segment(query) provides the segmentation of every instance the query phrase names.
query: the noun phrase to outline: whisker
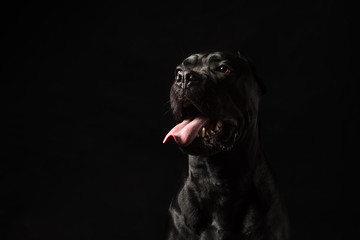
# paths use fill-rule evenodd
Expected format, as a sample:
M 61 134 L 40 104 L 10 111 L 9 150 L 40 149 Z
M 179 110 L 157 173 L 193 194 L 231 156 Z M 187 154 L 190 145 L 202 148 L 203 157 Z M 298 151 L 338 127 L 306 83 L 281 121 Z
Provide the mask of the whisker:
M 162 117 L 164 117 L 169 113 L 171 112 L 171 108 L 169 108 L 169 109 L 165 111 L 162 115 Z
M 160 107 L 161 111 L 165 110 L 163 114 L 162 112 L 162 117 L 166 116 L 171 110 L 170 104 L 170 100 L 168 100 Z M 163 109 L 166 107 L 168 109 Z
M 166 105 L 170 103 L 170 100 L 168 100 L 159 108 L 163 109 L 162 108 L 166 107 Z

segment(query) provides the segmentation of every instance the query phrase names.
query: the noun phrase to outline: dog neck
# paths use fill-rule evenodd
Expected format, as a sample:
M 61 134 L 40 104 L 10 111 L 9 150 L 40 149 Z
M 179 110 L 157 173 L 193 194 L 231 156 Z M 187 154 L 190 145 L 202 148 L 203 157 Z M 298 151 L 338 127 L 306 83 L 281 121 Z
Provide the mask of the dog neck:
M 259 136 L 257 128 L 249 132 L 241 141 L 237 142 L 231 150 L 221 152 L 211 156 L 199 156 L 189 155 L 188 162 L 188 177 L 192 182 L 204 184 L 217 185 L 229 185 L 245 184 L 250 180 L 256 165 L 261 156 Z M 237 188 L 240 186 L 233 186 Z

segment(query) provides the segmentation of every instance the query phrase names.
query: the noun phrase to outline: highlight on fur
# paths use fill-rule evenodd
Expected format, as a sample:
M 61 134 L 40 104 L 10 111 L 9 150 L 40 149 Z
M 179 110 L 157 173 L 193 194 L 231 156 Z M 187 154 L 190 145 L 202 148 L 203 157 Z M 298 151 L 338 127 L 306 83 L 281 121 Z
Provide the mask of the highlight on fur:
M 245 57 L 224 52 L 193 54 L 182 61 L 175 69 L 174 82 L 170 90 L 170 104 L 176 125 L 169 132 L 164 139 L 164 143 L 174 141 L 182 151 L 188 154 L 188 162 L 184 180 L 182 186 L 174 197 L 169 208 L 169 218 L 166 239 L 173 240 L 188 239 L 265 239 L 284 240 L 288 239 L 289 231 L 286 211 L 276 186 L 276 180 L 262 152 L 259 134 L 259 124 L 258 111 L 261 98 L 265 92 L 265 88 L 255 73 L 253 65 Z

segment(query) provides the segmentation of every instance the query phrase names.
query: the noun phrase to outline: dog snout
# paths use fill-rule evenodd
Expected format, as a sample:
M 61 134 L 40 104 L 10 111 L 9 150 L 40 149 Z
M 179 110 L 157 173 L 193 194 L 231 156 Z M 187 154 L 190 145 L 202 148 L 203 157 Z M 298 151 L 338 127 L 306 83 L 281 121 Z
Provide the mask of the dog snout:
M 200 74 L 197 73 L 191 70 L 185 70 L 181 71 L 178 71 L 176 77 L 176 83 L 179 87 L 184 88 L 189 87 L 191 84 L 192 83 L 200 80 L 201 78 Z

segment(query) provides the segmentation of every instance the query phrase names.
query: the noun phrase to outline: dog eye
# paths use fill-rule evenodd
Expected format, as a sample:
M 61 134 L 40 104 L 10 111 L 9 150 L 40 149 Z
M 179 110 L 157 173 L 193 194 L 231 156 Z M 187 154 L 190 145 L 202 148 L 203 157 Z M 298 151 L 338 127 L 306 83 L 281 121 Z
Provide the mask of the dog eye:
M 227 67 L 228 66 L 222 65 L 218 67 L 217 70 L 217 71 L 227 74 L 228 74 L 232 71 Z

